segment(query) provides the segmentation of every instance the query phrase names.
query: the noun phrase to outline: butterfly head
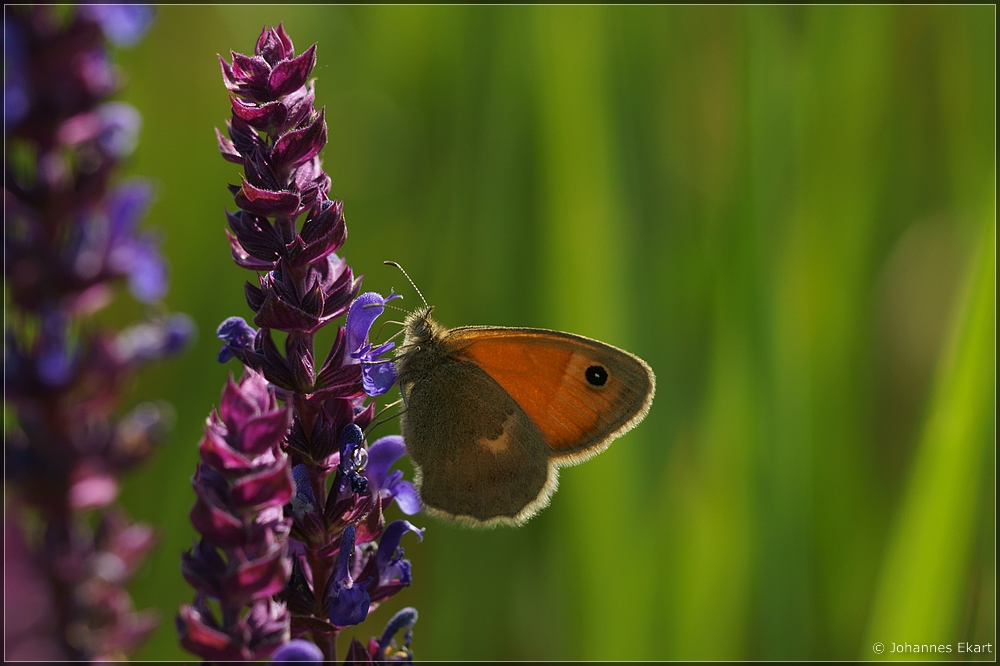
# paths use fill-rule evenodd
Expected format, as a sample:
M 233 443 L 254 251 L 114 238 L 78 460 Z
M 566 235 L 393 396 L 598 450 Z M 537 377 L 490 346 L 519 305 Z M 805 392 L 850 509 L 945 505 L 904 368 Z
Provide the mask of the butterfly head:
M 423 306 L 408 314 L 405 320 L 405 339 L 403 347 L 426 345 L 427 343 L 440 336 L 444 328 L 430 316 L 434 306 Z

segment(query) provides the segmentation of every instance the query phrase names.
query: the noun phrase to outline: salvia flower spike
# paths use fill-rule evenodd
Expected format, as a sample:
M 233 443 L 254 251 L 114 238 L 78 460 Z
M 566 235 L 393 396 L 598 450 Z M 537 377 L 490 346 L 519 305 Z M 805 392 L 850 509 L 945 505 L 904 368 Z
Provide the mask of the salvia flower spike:
M 237 358 L 245 368 L 241 382 L 230 380 L 218 411 L 211 416 L 200 448 L 202 459 L 193 481 L 198 499 L 190 517 L 202 537 L 184 557 L 184 575 L 197 592 L 194 603 L 182 608 L 177 621 L 182 646 L 205 659 L 337 659 L 337 639 L 343 628 L 363 623 L 372 609 L 411 583 L 411 568 L 400 544 L 405 533 L 424 533 L 405 520 L 386 524 L 383 512 L 393 501 L 409 516 L 422 508 L 413 485 L 391 467 L 404 453 L 400 437 L 387 436 L 368 446 L 363 432 L 373 421 L 374 404 L 369 398 L 386 393 L 396 380 L 395 366 L 385 355 L 394 345 L 370 340 L 373 324 L 396 294 L 361 293 L 361 280 L 339 254 L 348 236 L 343 202 L 328 198 L 332 180 L 322 168 L 320 154 L 328 139 L 325 110 L 315 108 L 314 83 L 309 79 L 317 60 L 315 45 L 298 55 L 282 25 L 262 30 L 252 55 L 233 53 L 219 61 L 232 108 L 225 132 L 215 131 L 222 158 L 243 166 L 239 182 L 228 186 L 236 209 L 225 213 L 231 256 L 237 265 L 257 273 L 243 288 L 252 318 L 229 317 L 218 328 L 220 363 Z M 351 645 L 349 652 L 367 663 L 409 660 L 410 650 L 389 645 L 395 627 L 387 638 L 370 640 L 370 648 Z M 328 352 L 316 354 L 315 335 L 344 316 Z M 404 625 L 411 627 L 417 616 L 411 608 Z M 209 599 L 219 604 L 220 618 Z M 283 333 L 282 346 L 273 331 Z

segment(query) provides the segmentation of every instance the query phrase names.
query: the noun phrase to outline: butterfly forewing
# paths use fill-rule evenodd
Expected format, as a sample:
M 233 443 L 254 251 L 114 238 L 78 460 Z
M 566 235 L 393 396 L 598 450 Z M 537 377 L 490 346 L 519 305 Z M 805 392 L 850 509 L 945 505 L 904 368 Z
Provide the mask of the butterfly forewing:
M 635 356 L 611 346 L 582 336 L 546 330 L 487 327 L 467 327 L 450 331 L 443 341 L 455 358 L 466 359 L 480 367 L 506 391 L 537 427 L 549 449 L 551 458 L 568 462 L 585 458 L 603 449 L 616 437 L 638 422 L 647 411 L 653 395 L 653 374 L 646 364 Z

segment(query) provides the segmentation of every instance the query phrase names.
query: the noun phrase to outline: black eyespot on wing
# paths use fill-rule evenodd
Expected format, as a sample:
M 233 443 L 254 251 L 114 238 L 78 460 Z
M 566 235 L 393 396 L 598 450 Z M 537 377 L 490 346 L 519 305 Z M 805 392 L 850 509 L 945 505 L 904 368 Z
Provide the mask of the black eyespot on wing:
M 609 376 L 607 371 L 603 366 L 595 365 L 587 368 L 585 375 L 587 381 L 590 385 L 599 387 L 604 385 L 607 381 Z

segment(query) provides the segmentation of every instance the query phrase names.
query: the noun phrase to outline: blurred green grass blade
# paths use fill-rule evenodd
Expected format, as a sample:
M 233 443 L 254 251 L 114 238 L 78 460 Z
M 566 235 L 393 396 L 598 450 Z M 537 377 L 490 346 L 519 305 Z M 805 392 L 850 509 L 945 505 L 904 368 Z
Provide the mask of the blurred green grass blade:
M 667 652 L 671 659 L 742 659 L 748 654 L 750 608 L 752 599 L 754 534 L 752 529 L 753 483 L 750 461 L 758 442 L 754 436 L 758 426 L 751 360 L 743 326 L 733 320 L 731 309 L 721 308 L 713 353 L 712 382 L 698 437 L 698 448 L 689 462 L 688 479 L 681 496 L 683 510 L 674 528 L 678 533 L 676 563 L 677 606 L 675 634 Z
M 612 344 L 628 346 L 629 330 L 626 317 L 630 292 L 626 281 L 628 221 L 622 201 L 619 163 L 616 155 L 607 54 L 607 7 L 547 7 L 533 14 L 539 65 L 537 98 L 540 127 L 539 164 L 544 193 L 540 202 L 543 293 L 546 325 L 600 338 Z M 565 580 L 572 625 L 577 626 L 578 640 L 564 659 L 637 659 L 649 656 L 646 624 L 652 589 L 641 578 L 650 567 L 648 542 L 637 512 L 633 478 L 642 435 L 636 432 L 615 443 L 609 451 L 579 467 L 563 470 L 560 481 L 561 489 L 552 511 L 558 511 L 560 548 L 567 555 Z M 613 534 L 595 536 L 595 526 L 615 526 Z
M 991 443 L 992 408 L 995 404 L 995 209 L 994 205 L 966 286 L 964 302 L 955 315 L 951 336 L 940 363 L 936 385 L 908 487 L 887 552 L 877 590 L 868 639 L 861 647 L 861 657 L 872 656 L 871 647 L 876 641 L 944 644 L 968 638 L 956 635 L 964 604 L 965 581 L 980 511 L 985 509 L 980 489 Z

